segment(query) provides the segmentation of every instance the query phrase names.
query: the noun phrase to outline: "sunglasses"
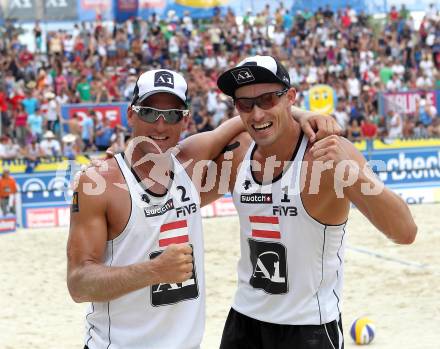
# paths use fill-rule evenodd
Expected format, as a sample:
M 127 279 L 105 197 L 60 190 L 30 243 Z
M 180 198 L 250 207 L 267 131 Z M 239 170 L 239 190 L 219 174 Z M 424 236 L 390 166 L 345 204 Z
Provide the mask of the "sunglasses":
M 250 98 L 246 97 L 236 98 L 234 99 L 234 103 L 238 111 L 243 112 L 250 113 L 253 109 L 255 105 L 264 110 L 270 109 L 276 105 L 279 101 L 280 97 L 281 97 L 288 92 L 288 88 L 283 90 L 265 93 L 256 97 Z
M 150 107 L 136 106 L 132 106 L 131 109 L 136 112 L 139 118 L 143 121 L 149 123 L 155 123 L 162 115 L 165 122 L 169 124 L 176 124 L 184 118 L 182 117 L 189 115 L 189 110 L 171 109 L 163 110 Z

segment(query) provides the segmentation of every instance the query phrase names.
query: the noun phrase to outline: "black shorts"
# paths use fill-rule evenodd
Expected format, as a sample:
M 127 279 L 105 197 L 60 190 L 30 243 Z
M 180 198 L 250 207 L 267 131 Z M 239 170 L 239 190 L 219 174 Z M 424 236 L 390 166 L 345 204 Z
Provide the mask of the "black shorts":
M 231 308 L 224 329 L 221 342 L 220 349 L 324 349 L 339 349 L 344 348 L 341 319 L 322 325 L 283 325 L 270 323 L 257 320 L 244 315 Z

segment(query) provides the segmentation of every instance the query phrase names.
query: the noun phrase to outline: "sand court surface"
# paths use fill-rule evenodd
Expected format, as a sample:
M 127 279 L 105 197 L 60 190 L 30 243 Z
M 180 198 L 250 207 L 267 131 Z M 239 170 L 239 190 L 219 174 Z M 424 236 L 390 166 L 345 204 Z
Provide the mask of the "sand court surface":
M 348 236 L 345 264 L 345 280 L 343 306 L 343 322 L 347 349 L 356 347 L 348 334 L 351 321 L 358 316 L 369 316 L 376 324 L 376 338 L 370 347 L 381 349 L 440 349 L 439 335 L 440 319 L 440 205 L 411 206 L 419 230 L 416 242 L 408 247 L 395 245 L 384 237 L 356 210 L 352 210 L 347 230 Z M 0 349 L 70 349 L 83 347 L 83 337 L 85 304 L 76 304 L 70 299 L 65 282 L 67 228 L 20 230 L 15 233 L 0 235 Z M 223 327 L 235 289 L 236 281 L 235 269 L 239 254 L 239 226 L 237 217 L 204 219 L 207 281 L 207 326 L 202 348 L 218 348 Z

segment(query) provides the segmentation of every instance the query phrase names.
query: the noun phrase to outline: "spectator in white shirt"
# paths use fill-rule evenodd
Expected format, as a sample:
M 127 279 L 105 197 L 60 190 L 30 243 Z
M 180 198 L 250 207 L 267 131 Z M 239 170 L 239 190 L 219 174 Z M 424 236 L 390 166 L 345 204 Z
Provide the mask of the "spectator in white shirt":
M 60 142 L 56 139 L 54 133 L 50 130 L 45 133 L 43 137 L 43 141 L 40 144 L 41 149 L 44 156 L 60 156 L 61 154 L 61 147 Z
M 210 113 L 215 113 L 216 110 L 218 105 L 217 100 L 217 93 L 215 89 L 216 88 L 211 88 L 208 92 L 206 96 L 207 100 L 207 111 Z
M 334 117 L 341 128 L 343 133 L 345 134 L 350 117 L 346 110 L 345 103 L 344 101 L 339 101 L 337 107 L 337 108 L 334 112 Z
M 11 139 L 7 136 L 3 135 L 5 136 L 1 136 L 0 141 L 0 159 L 4 160 L 8 160 L 18 158 L 20 154 L 20 147 L 18 144 L 14 144 Z
M 388 113 L 389 124 L 388 125 L 389 130 L 388 133 L 388 137 L 391 139 L 401 138 L 402 137 L 403 125 L 402 117 L 397 113 L 393 111 L 390 110 Z
M 394 74 L 392 78 L 392 79 L 389 80 L 386 85 L 386 89 L 391 92 L 396 92 L 402 89 L 402 83 L 400 75 Z
M 282 46 L 285 40 L 286 34 L 282 27 L 277 27 L 274 33 L 273 34 L 273 40 L 276 46 Z
M 346 86 L 349 93 L 349 95 L 351 98 L 355 97 L 359 97 L 360 93 L 360 83 L 353 72 L 352 72 L 347 80 L 347 84 Z
M 419 72 L 416 82 L 416 87 L 419 88 L 423 89 L 427 89 L 432 87 L 432 80 L 420 73 Z
M 210 69 L 210 70 L 217 66 L 217 62 L 216 58 L 213 54 L 212 50 L 208 50 L 207 52 L 207 56 L 205 57 L 203 61 L 203 65 L 206 69 Z
M 405 72 L 405 68 L 402 64 L 402 63 L 396 60 L 395 59 L 391 68 L 393 73 L 393 75 L 397 75 L 400 77 L 402 77 L 403 76 Z

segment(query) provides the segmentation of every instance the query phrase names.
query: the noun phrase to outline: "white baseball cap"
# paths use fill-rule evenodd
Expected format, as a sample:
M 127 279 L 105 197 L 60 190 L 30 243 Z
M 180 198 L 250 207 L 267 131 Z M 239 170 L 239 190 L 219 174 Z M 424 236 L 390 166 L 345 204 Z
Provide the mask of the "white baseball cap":
M 157 93 L 169 93 L 178 97 L 187 107 L 187 100 L 188 86 L 186 81 L 182 75 L 174 71 L 163 69 L 156 70 L 150 70 L 140 75 L 136 83 L 133 93 L 132 105 L 140 103 L 150 96 Z

